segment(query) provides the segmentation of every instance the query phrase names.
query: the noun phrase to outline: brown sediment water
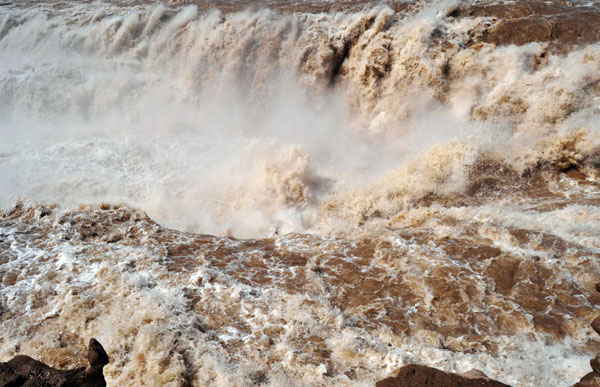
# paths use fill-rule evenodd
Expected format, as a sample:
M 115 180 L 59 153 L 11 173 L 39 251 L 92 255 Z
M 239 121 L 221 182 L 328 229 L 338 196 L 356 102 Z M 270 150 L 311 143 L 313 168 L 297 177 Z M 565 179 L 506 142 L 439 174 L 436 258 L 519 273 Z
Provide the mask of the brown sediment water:
M 598 344 L 587 327 L 600 300 L 596 292 L 598 251 L 595 245 L 525 225 L 483 208 L 430 206 L 405 213 L 374 234 L 327 238 L 300 234 L 264 239 L 240 239 L 191 234 L 165 229 L 138 211 L 118 206 L 83 207 L 72 212 L 21 203 L 1 216 L 3 267 L 14 267 L 1 275 L 10 298 L 3 308 L 3 325 L 13 336 L 4 338 L 4 356 L 36 352 L 51 365 L 78 365 L 85 352 L 62 352 L 59 347 L 80 347 L 79 335 L 101 334 L 114 362 L 106 367 L 106 378 L 120 384 L 152 376 L 156 383 L 241 383 L 254 377 L 276 385 L 294 373 L 307 383 L 352 384 L 386 377 L 386 362 L 396 365 L 441 353 L 477 359 L 484 365 L 510 363 L 510 352 L 543 338 L 546 343 L 569 341 L 569 350 L 598 351 Z M 547 200 L 542 196 L 522 199 L 558 203 L 560 198 Z M 406 355 L 412 348 L 422 347 L 420 355 Z M 520 375 L 507 381 L 527 384 Z M 479 212 L 489 218 L 479 220 L 471 215 Z M 48 343 L 57 342 L 57 349 L 48 349 Z M 29 279 L 35 279 L 36 286 L 28 288 Z
M 573 384 L 588 371 L 588 359 L 600 346 L 588 323 L 597 315 L 600 242 L 600 136 L 600 47 L 597 42 L 597 5 L 580 2 L 453 3 L 401 2 L 192 2 L 172 3 L 35 1 L 4 5 L 0 17 L 0 284 L 0 362 L 22 353 L 61 369 L 85 366 L 87 339 L 97 337 L 112 358 L 104 372 L 108 385 L 333 385 L 363 386 L 396 374 L 402 365 L 414 363 L 458 373 L 477 368 L 496 381 L 516 386 Z

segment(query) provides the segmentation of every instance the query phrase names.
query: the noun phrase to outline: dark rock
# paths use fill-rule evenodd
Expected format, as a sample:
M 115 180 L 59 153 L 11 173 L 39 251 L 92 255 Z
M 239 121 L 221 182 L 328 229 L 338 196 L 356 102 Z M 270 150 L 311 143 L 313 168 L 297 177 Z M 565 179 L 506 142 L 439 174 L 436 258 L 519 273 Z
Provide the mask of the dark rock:
M 27 380 L 25 377 L 15 374 L 13 369 L 5 364 L 0 362 L 0 385 L 5 386 L 22 386 Z
M 596 357 L 590 360 L 590 365 L 592 369 L 595 373 L 600 375 L 600 357 L 597 355 Z
M 574 387 L 600 387 L 600 376 L 593 372 L 589 372 L 591 373 L 586 374 L 580 381 L 573 386 Z
M 596 357 L 590 360 L 590 365 L 593 371 L 587 374 L 577 383 L 572 387 L 600 387 L 600 354 L 597 354 Z M 596 317 L 591 324 L 592 328 L 600 335 L 600 317 Z M 600 292 L 600 284 L 596 284 L 596 290 Z
M 419 365 L 410 364 L 405 366 L 400 369 L 396 377 L 391 377 L 383 380 L 376 383 L 376 387 L 407 387 L 424 386 L 447 387 L 504 387 L 508 385 L 487 378 L 484 374 L 479 377 L 472 372 L 467 376 L 463 376 L 451 373 L 447 373 L 437 369 Z
M 599 334 L 600 334 L 600 316 L 594 319 L 591 324 L 592 328 Z
M 96 340 L 92 338 L 89 343 L 88 350 L 88 360 L 90 367 L 95 368 L 99 367 L 101 368 L 109 362 L 109 358 L 101 344 Z
M 107 354 L 99 342 L 92 338 L 89 343 L 88 352 L 88 360 L 90 364 L 87 368 L 79 368 L 71 370 L 59 370 L 51 367 L 30 357 L 21 355 L 15 357 L 7 363 L 0 363 L 0 386 L 9 387 L 9 386 L 46 387 L 103 387 L 107 385 L 103 375 L 103 368 L 109 361 Z

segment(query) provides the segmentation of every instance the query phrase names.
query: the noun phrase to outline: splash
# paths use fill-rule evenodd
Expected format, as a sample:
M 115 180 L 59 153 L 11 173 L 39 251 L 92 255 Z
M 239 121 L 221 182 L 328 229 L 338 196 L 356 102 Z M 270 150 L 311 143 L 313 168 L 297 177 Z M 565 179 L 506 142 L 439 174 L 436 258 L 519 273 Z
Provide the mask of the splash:
M 404 363 L 417 362 L 459 373 L 476 367 L 495 379 L 515 385 L 575 383 L 587 370 L 586 357 L 597 348 L 588 325 L 597 305 L 600 203 L 599 179 L 600 47 L 587 32 L 574 36 L 541 21 L 592 19 L 598 14 L 593 4 L 541 5 L 448 2 L 369 4 L 273 2 L 258 10 L 241 3 L 185 5 L 117 2 L 47 3 L 0 5 L 0 222 L 0 358 L 26 353 L 62 369 L 82 365 L 87 337 L 98 337 L 114 360 L 105 368 L 109 385 L 366 385 L 391 374 Z
M 596 131 L 600 51 L 594 43 L 560 56 L 542 43 L 499 47 L 481 42 L 473 45 L 473 38 L 494 26 L 493 17 L 454 18 L 451 3 L 407 14 L 382 6 L 358 12 L 303 13 L 283 14 L 268 10 L 223 13 L 217 10 L 199 12 L 197 6 L 172 8 L 161 5 L 140 7 L 76 5 L 56 9 L 49 5 L 36 9 L 13 7 L 2 18 L 2 151 L 3 203 L 14 203 L 15 194 L 68 206 L 102 201 L 123 202 L 145 210 L 163 223 L 180 229 L 245 236 L 267 235 L 274 230 L 325 232 L 342 217 L 350 228 L 372 213 L 390 216 L 428 197 L 462 195 L 473 185 L 471 171 L 485 158 L 520 176 L 543 165 L 565 169 L 563 163 L 582 169 L 594 164 L 598 146 Z M 573 155 L 558 155 L 565 141 Z M 290 148 L 303 156 L 280 156 Z

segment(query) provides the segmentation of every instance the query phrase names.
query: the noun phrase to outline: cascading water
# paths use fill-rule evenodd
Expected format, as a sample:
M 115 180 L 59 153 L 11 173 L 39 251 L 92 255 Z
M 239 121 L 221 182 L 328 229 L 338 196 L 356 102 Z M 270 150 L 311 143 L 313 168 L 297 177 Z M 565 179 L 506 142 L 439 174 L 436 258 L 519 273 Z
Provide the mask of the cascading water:
M 88 336 L 98 337 L 113 359 L 106 369 L 108 385 L 370 385 L 409 361 L 460 372 L 476 367 L 494 378 L 514 385 L 567 385 L 586 373 L 588 358 L 597 346 L 589 324 L 600 299 L 592 288 L 600 279 L 600 187 L 597 180 L 600 163 L 600 45 L 592 41 L 561 42 L 549 34 L 543 42 L 508 41 L 507 19 L 481 13 L 476 2 L 361 4 L 284 2 L 246 8 L 246 3 L 184 4 L 43 1 L 0 5 L 0 203 L 5 211 L 0 217 L 0 361 L 24 352 L 56 366 L 82 365 Z M 595 3 L 547 6 L 554 18 L 600 14 Z M 520 4 L 507 4 L 501 12 L 523 12 Z

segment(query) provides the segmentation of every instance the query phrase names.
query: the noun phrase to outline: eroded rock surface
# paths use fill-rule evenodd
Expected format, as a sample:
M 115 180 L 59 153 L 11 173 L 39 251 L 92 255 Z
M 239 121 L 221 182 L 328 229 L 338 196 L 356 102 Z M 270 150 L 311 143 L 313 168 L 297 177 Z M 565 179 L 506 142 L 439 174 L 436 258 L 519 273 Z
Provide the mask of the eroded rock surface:
M 5 363 L 0 363 L 0 386 L 6 386 L 16 387 L 20 386 L 35 387 L 39 386 L 50 387 L 102 387 L 107 385 L 103 373 L 103 368 L 109 361 L 108 356 L 100 343 L 96 340 L 92 338 L 89 343 L 88 352 L 88 356 L 89 366 L 70 370 L 58 370 L 47 365 L 28 356 L 20 355 Z

